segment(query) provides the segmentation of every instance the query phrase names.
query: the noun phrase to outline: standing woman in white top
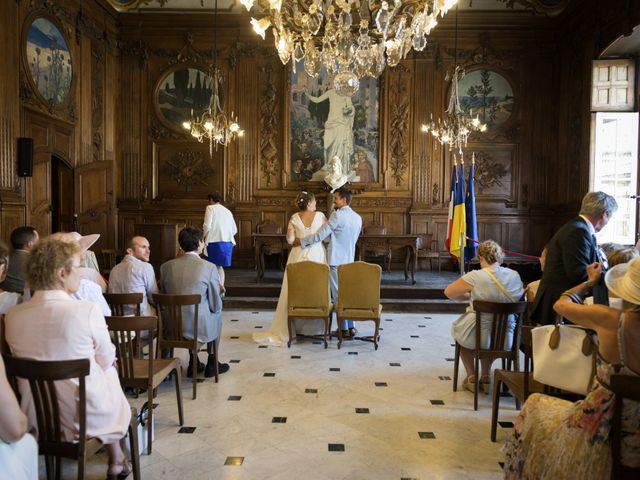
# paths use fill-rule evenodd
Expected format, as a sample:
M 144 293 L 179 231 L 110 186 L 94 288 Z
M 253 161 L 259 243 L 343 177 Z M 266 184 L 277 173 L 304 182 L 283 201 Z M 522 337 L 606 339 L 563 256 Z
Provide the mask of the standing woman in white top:
M 224 293 L 224 288 L 225 276 L 223 267 L 227 267 L 231 266 L 232 251 L 233 247 L 236 243 L 234 237 L 237 232 L 237 227 L 231 211 L 221 204 L 222 196 L 217 191 L 208 195 L 209 204 L 206 209 L 203 226 L 208 260 L 216 265 L 218 270 L 221 293 Z
M 463 382 L 463 388 L 473 391 L 475 376 L 474 360 L 476 315 L 473 309 L 473 301 L 477 300 L 506 303 L 519 301 L 524 292 L 523 284 L 519 275 L 516 271 L 500 266 L 504 259 L 504 254 L 500 246 L 494 240 L 487 240 L 479 245 L 477 255 L 482 269 L 470 271 L 446 287 L 444 294 L 451 300 L 472 300 L 467 312 L 452 323 L 452 335 L 457 342 L 461 346 L 460 355 L 468 375 Z M 487 393 L 490 380 L 490 370 L 493 359 L 481 359 L 481 375 L 480 382 L 482 389 Z M 488 349 L 492 319 L 481 317 L 481 348 Z M 515 325 L 515 319 L 512 315 L 508 323 L 508 328 L 504 348 L 510 348 L 512 344 Z

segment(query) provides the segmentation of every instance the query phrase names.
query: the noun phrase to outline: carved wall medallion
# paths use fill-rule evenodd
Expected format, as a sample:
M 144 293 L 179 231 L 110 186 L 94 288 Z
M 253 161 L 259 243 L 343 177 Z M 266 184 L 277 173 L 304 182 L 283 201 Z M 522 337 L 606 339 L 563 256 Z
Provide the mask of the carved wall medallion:
M 515 145 L 469 145 L 463 154 L 466 167 L 471 164 L 473 152 L 475 155 L 475 186 L 477 199 L 488 201 L 503 201 L 507 207 L 515 207 L 517 203 L 518 187 L 518 165 Z
M 212 166 L 207 162 L 208 158 L 204 153 L 190 150 L 176 152 L 171 158 L 166 160 L 162 173 L 169 175 L 173 182 L 186 192 L 191 192 L 196 186 L 205 187 L 209 186 L 207 180 L 214 172 Z

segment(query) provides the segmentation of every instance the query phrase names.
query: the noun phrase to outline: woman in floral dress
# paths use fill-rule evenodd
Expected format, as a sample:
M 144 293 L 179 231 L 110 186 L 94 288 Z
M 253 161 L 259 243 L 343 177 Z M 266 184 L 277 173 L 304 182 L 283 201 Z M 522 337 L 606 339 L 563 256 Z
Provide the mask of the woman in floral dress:
M 555 311 L 575 324 L 595 330 L 598 334 L 599 344 L 596 379 L 585 399 L 575 403 L 535 393 L 529 397 L 516 421 L 512 435 L 504 445 L 505 457 L 504 478 L 541 479 L 582 478 L 597 479 L 610 479 L 612 459 L 609 441 L 613 416 L 614 396 L 607 386 L 611 375 L 617 373 L 636 376 L 640 374 L 640 257 L 628 263 L 615 266 L 607 273 L 605 280 L 611 294 L 623 299 L 622 310 L 600 305 L 583 305 L 572 303 L 571 295 L 585 296 L 590 286 L 598 282 L 601 274 L 601 264 L 595 263 L 588 267 L 588 280 L 563 294 L 554 306 Z M 633 467 L 640 467 L 640 402 L 624 401 L 622 417 L 622 464 Z

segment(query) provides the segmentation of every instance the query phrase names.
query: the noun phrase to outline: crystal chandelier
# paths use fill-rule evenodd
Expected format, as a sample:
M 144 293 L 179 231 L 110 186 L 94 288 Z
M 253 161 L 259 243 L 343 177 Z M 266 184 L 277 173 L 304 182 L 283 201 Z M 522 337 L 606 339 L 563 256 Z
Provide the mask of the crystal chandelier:
M 303 60 L 306 73 L 310 76 L 317 77 L 323 65 L 334 78 L 334 87 L 339 94 L 350 97 L 358 90 L 360 79 L 367 76 L 378 77 L 387 65 L 394 67 L 413 49 L 420 52 L 427 46 L 427 36 L 437 24 L 437 18 L 444 16 L 458 0 L 291 0 L 239 0 L 248 10 L 253 9 L 260 19 L 252 18 L 251 23 L 256 33 L 264 39 L 267 29 L 271 27 L 278 53 L 283 65 L 293 59 L 294 63 Z
M 234 116 L 233 112 L 228 116 L 221 107 L 220 103 L 219 94 L 221 79 L 220 71 L 216 67 L 217 45 L 217 0 L 215 4 L 214 29 L 214 47 L 213 51 L 214 59 L 213 67 L 209 74 L 209 82 L 211 90 L 210 102 L 208 110 L 203 113 L 200 118 L 194 117 L 193 109 L 191 109 L 190 120 L 183 122 L 183 128 L 190 131 L 192 136 L 202 143 L 205 138 L 209 140 L 210 148 L 210 156 L 212 156 L 214 145 L 217 151 L 218 145 L 226 146 L 233 140 L 244 135 L 244 131 L 239 127 L 237 116 Z
M 469 135 L 473 132 L 485 132 L 487 128 L 486 124 L 481 122 L 477 113 L 474 118 L 471 110 L 468 116 L 461 107 L 459 96 L 459 81 L 465 76 L 465 71 L 460 66 L 456 66 L 451 83 L 451 89 L 448 107 L 444 119 L 439 119 L 435 122 L 432 114 L 429 124 L 423 124 L 421 130 L 426 133 L 431 133 L 435 139 L 439 141 L 442 145 L 448 145 L 450 152 L 455 148 L 462 154 L 462 148 L 466 147 Z

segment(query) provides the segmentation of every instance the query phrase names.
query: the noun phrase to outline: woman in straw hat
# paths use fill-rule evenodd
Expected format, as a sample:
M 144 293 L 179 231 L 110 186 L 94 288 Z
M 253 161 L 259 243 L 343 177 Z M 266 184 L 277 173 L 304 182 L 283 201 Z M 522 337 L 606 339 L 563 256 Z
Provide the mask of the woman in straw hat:
M 512 436 L 506 442 L 505 478 L 580 478 L 609 479 L 611 472 L 611 454 L 609 440 L 613 413 L 614 395 L 608 388 L 610 374 L 617 373 L 640 376 L 640 257 L 628 263 L 616 265 L 607 272 L 605 280 L 610 293 L 622 299 L 622 309 L 599 305 L 583 305 L 578 303 L 599 280 L 601 275 L 601 263 L 591 264 L 587 270 L 589 280 L 563 293 L 553 307 L 556 312 L 573 323 L 596 331 L 599 340 L 596 377 L 592 388 L 584 400 L 575 403 L 535 393 L 529 397 L 516 421 Z M 622 464 L 632 467 L 640 467 L 640 402 L 624 402 L 622 417 Z

